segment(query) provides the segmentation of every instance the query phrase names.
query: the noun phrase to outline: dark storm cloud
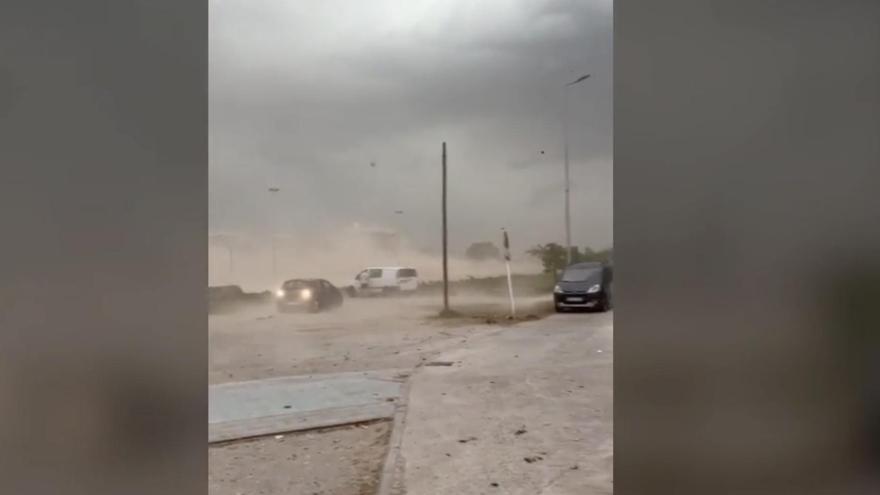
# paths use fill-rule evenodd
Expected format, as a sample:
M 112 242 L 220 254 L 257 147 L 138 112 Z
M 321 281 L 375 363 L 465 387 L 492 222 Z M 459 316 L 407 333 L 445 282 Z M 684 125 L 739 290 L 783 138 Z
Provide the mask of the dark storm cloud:
M 450 212 L 454 246 L 494 236 L 499 225 L 507 226 L 523 245 L 561 239 L 562 156 L 561 151 L 562 85 L 587 71 L 594 77 L 571 90 L 568 103 L 572 161 L 573 238 L 580 244 L 606 245 L 611 243 L 611 2 L 526 1 L 488 2 L 292 2 L 256 0 L 224 0 L 211 4 L 211 222 L 213 229 L 264 231 L 272 220 L 272 199 L 283 213 L 277 220 L 285 231 L 309 232 L 322 226 L 372 222 L 402 228 L 418 243 L 432 246 L 438 237 L 440 141 L 447 140 L 450 148 Z M 267 197 L 268 184 L 283 188 L 276 199 Z

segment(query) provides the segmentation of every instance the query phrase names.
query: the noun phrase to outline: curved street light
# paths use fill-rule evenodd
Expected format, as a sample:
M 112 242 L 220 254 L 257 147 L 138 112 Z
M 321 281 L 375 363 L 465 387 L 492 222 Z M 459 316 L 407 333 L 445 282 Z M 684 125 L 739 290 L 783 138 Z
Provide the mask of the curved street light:
M 566 264 L 571 265 L 571 228 L 570 205 L 570 187 L 569 156 L 568 133 L 568 88 L 584 81 L 590 78 L 591 74 L 585 74 L 570 82 L 564 85 L 563 90 L 563 140 L 564 172 L 565 184 L 564 188 L 565 198 L 565 227 L 566 249 Z

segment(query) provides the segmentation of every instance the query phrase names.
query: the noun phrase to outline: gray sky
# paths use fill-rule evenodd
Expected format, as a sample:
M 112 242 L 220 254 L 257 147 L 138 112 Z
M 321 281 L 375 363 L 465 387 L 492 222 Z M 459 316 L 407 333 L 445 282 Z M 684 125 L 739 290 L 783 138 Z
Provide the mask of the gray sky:
M 506 225 L 516 248 L 563 239 L 562 85 L 588 71 L 592 78 L 570 89 L 568 104 L 571 141 L 573 241 L 601 248 L 612 242 L 612 0 L 555 1 L 551 0 L 468 1 L 386 0 L 359 1 L 211 0 L 210 15 L 210 224 L 213 232 L 266 233 L 275 217 L 281 232 L 290 235 L 314 234 L 358 222 L 400 228 L 419 246 L 437 247 L 440 237 L 440 147 L 445 139 L 449 148 L 449 213 L 451 249 L 462 250 L 472 241 L 499 240 L 499 228 Z M 267 187 L 280 187 L 274 211 Z

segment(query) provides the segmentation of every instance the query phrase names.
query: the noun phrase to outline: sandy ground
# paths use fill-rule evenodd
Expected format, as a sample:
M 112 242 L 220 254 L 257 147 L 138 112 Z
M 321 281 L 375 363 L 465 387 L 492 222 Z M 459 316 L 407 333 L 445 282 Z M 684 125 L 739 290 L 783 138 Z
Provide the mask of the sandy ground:
M 377 487 L 379 471 L 386 452 L 391 425 L 387 421 L 368 424 L 315 431 L 289 435 L 275 436 L 220 445 L 209 448 L 209 494 L 216 495 L 373 495 Z
M 485 325 L 486 318 L 464 318 L 450 321 L 434 319 L 442 305 L 438 298 L 419 297 L 394 299 L 346 299 L 342 308 L 327 313 L 311 314 L 278 314 L 272 306 L 253 308 L 239 313 L 209 316 L 210 384 L 283 376 L 385 369 L 411 369 L 437 353 L 464 343 L 474 335 L 494 329 L 495 325 Z M 452 299 L 452 307 L 466 314 L 492 315 L 497 324 L 505 324 L 506 299 L 470 296 Z M 546 311 L 548 297 L 518 300 L 521 316 L 539 312 L 534 306 Z

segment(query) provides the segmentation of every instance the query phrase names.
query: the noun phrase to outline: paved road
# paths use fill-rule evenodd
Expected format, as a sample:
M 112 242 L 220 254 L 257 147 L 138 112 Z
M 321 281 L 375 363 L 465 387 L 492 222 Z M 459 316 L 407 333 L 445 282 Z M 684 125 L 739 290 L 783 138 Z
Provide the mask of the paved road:
M 395 492 L 415 495 L 445 493 L 466 494 L 560 494 L 583 495 L 612 493 L 612 409 L 613 315 L 609 314 L 561 314 L 546 319 L 480 335 L 458 348 L 443 353 L 434 360 L 455 362 L 453 366 L 424 367 L 412 376 L 402 440 L 399 478 Z

